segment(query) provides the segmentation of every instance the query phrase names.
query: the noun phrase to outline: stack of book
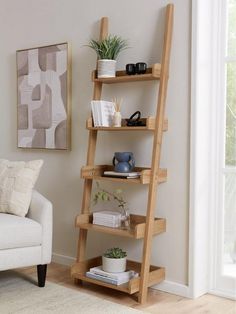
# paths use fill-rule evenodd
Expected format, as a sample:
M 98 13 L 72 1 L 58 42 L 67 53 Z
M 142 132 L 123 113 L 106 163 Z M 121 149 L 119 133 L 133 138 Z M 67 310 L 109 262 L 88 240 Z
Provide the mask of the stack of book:
M 138 172 L 134 172 L 124 173 L 112 171 L 104 171 L 103 176 L 110 177 L 124 178 L 129 179 L 139 178 L 140 177 L 140 173 Z
M 112 102 L 100 100 L 96 101 L 91 101 L 92 116 L 93 116 L 94 127 L 111 127 L 113 123 L 113 118 L 115 111 L 114 103 Z
M 115 228 L 119 228 L 121 225 L 121 213 L 113 211 L 99 211 L 101 212 L 97 212 L 93 213 L 93 224 L 95 224 L 110 227 Z
M 126 283 L 130 281 L 130 279 L 138 277 L 139 274 L 132 270 L 126 271 L 127 272 L 115 273 L 109 273 L 102 270 L 102 266 L 98 266 L 96 267 L 90 268 L 90 270 L 86 272 L 86 276 L 90 278 L 98 280 L 111 284 L 116 285 L 120 285 Z

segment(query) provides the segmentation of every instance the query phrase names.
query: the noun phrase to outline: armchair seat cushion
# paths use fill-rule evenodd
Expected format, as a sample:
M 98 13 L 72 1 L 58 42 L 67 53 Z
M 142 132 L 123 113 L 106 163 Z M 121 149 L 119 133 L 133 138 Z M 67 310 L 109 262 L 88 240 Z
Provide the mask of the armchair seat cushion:
M 37 222 L 31 219 L 25 217 L 21 217 L 9 214 L 0 213 L 0 250 L 19 248 L 29 247 L 36 246 L 40 246 L 42 243 L 42 226 Z

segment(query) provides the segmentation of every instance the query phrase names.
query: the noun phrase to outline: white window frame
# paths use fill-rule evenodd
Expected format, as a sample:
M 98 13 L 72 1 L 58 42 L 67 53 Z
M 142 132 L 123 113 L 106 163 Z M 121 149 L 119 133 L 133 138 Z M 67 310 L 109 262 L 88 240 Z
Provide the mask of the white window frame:
M 195 298 L 209 292 L 232 298 L 236 298 L 236 292 L 232 290 L 225 293 L 219 289 L 219 282 L 215 276 L 217 266 L 216 259 L 212 257 L 217 248 L 217 243 L 215 240 L 217 221 L 220 215 L 219 206 L 222 202 L 218 197 L 223 181 L 220 179 L 223 177 L 219 170 L 222 163 L 222 153 L 219 159 L 220 143 L 224 143 L 224 132 L 222 128 L 222 116 L 224 109 L 222 105 L 222 99 L 225 99 L 225 95 L 221 88 L 223 73 L 222 61 L 224 57 L 224 45 L 222 45 L 222 22 L 225 26 L 223 0 L 192 0 L 192 71 L 191 94 L 191 140 L 190 175 L 190 198 L 189 239 L 189 280 L 190 296 Z
M 211 216 L 215 222 L 212 227 L 212 240 L 213 238 L 212 247 L 212 259 L 210 260 L 211 270 L 210 292 L 222 296 L 236 299 L 236 279 L 223 274 L 224 238 L 224 208 L 225 204 L 224 200 L 225 178 L 225 174 L 235 172 L 228 169 L 225 165 L 225 150 L 226 116 L 226 99 L 227 95 L 226 93 L 227 83 L 226 78 L 227 62 L 235 61 L 235 58 L 229 58 L 226 54 L 227 34 L 227 1 L 221 0 L 219 4 L 218 13 L 219 27 L 218 32 L 219 36 L 218 41 L 219 45 L 218 46 L 219 51 L 218 58 L 218 67 L 219 65 L 218 74 L 217 107 L 218 115 L 215 141 L 219 142 L 215 152 L 219 157 L 216 164 L 216 170 L 217 174 L 216 183 L 216 211 L 212 212 Z M 223 90 L 222 86 L 226 87 Z

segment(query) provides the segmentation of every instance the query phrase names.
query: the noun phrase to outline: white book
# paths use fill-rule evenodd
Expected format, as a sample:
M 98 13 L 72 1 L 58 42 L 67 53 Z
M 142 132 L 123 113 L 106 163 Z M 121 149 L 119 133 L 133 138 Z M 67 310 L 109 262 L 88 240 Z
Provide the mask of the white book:
M 101 219 L 109 221 L 115 221 L 121 217 L 117 216 L 109 215 L 103 214 L 105 215 L 95 215 L 93 216 L 95 220 L 96 219 Z
M 120 217 L 121 214 L 119 212 L 113 211 L 103 210 L 105 211 L 98 211 L 93 213 L 93 216 L 96 217 L 102 216 L 103 218 L 104 216 L 111 217 Z
M 114 224 L 120 221 L 120 219 L 109 219 L 97 217 L 94 217 L 93 220 L 95 222 L 99 222 L 103 223 L 101 222 L 107 223 Z
M 92 113 L 93 123 L 96 128 L 96 123 L 97 125 L 95 114 L 94 105 L 91 101 L 91 107 Z
M 99 126 L 102 126 L 102 111 L 101 113 L 102 110 L 101 101 L 97 101 L 95 105 L 97 109 L 98 117 L 98 122 Z
M 113 223 L 108 222 L 94 221 L 93 224 L 96 225 L 105 226 L 103 227 L 117 228 L 121 227 L 121 222 Z
M 93 220 L 96 221 L 104 222 L 111 223 L 116 223 L 118 220 L 119 222 L 119 220 L 107 218 L 98 217 L 94 217 Z
M 129 279 L 124 279 L 118 280 L 112 279 L 108 277 L 106 277 L 96 274 L 90 272 L 86 272 L 86 276 L 90 278 L 102 281 L 108 283 L 115 285 L 120 285 L 125 283 L 129 281 Z
M 92 100 L 91 104 L 92 114 L 93 119 L 94 127 L 98 127 L 99 125 L 98 119 L 97 110 L 96 106 Z
M 113 118 L 115 111 L 114 103 L 113 102 L 103 101 L 102 102 L 100 106 L 101 106 L 101 114 L 102 126 L 105 127 L 111 127 L 113 122 Z
M 98 127 L 98 119 L 96 109 L 95 103 L 92 101 L 91 102 L 91 106 L 93 121 L 94 127 Z
M 98 266 L 96 267 L 90 268 L 90 273 L 96 274 L 101 276 L 109 278 L 114 280 L 121 281 L 126 281 L 126 282 L 133 278 L 137 277 L 138 275 L 139 274 L 132 270 L 131 270 L 119 273 L 112 273 L 106 272 L 102 270 L 102 266 Z
M 120 223 L 120 221 L 111 221 L 103 219 L 94 219 L 93 222 L 95 224 L 101 224 L 113 226 L 121 224 Z
M 102 281 L 110 284 L 117 285 L 118 285 L 118 281 L 107 277 L 102 276 L 92 273 L 89 271 L 86 272 L 86 277 Z
M 104 171 L 103 175 L 106 176 L 122 177 L 127 178 L 136 178 L 140 177 L 140 173 L 138 172 L 134 172 L 124 173 L 112 171 Z
M 92 100 L 91 103 L 92 112 L 94 124 L 95 127 L 111 127 L 112 125 L 113 118 L 115 111 L 114 103 L 112 102 L 101 100 Z
M 117 228 L 121 226 L 121 213 L 113 211 L 102 211 L 98 212 L 94 212 L 93 215 L 93 224 L 95 224 L 110 227 Z

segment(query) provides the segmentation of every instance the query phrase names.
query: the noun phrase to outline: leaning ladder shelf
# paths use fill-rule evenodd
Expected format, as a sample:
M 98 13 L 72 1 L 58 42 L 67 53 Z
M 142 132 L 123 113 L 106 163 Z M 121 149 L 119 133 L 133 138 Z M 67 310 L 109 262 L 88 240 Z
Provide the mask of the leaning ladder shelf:
M 155 117 L 148 117 L 144 119 L 145 126 L 137 127 L 127 127 L 123 119 L 121 128 L 103 127 L 93 127 L 92 117 L 87 120 L 86 126 L 89 131 L 89 138 L 87 158 L 87 165 L 81 168 L 81 176 L 84 180 L 84 188 L 81 214 L 76 217 L 76 227 L 80 228 L 77 256 L 77 262 L 72 266 L 71 273 L 73 278 L 77 281 L 84 281 L 92 283 L 131 294 L 138 293 L 138 298 L 140 303 L 145 303 L 147 298 L 147 292 L 149 287 L 162 281 L 165 277 L 165 268 L 150 265 L 151 249 L 152 239 L 154 235 L 158 235 L 166 230 L 166 220 L 162 218 L 156 218 L 154 214 L 157 189 L 159 184 L 166 181 L 167 177 L 167 169 L 160 169 L 160 161 L 163 132 L 168 130 L 168 121 L 165 117 L 165 108 L 167 89 L 169 74 L 169 65 L 173 24 L 173 17 L 174 7 L 172 3 L 166 6 L 166 15 L 165 30 L 161 63 L 154 64 L 152 67 L 148 68 L 147 73 L 142 75 L 126 75 L 125 71 L 117 71 L 115 78 L 97 78 L 97 70 L 93 71 L 92 76 L 92 80 L 94 84 L 94 89 L 93 100 L 101 100 L 102 88 L 103 84 L 111 84 L 132 82 L 153 81 L 159 81 L 157 108 Z M 101 131 L 122 131 L 126 132 L 133 131 L 150 131 L 154 135 L 151 168 L 145 168 L 139 167 L 134 170 L 141 173 L 140 178 L 134 179 L 124 179 L 107 177 L 103 177 L 103 171 L 112 169 L 111 165 L 95 165 L 94 160 L 97 138 L 97 134 Z M 143 184 L 148 185 L 148 200 L 146 216 L 136 215 L 131 215 L 131 226 L 129 230 L 105 227 L 92 224 L 92 215 L 90 209 L 90 203 L 93 180 L 105 180 L 131 184 Z M 132 269 L 136 271 L 140 274 L 138 278 L 133 278 L 126 284 L 116 286 L 86 277 L 86 271 L 95 266 L 101 265 L 101 256 L 90 259 L 86 259 L 86 253 L 87 231 L 93 231 L 136 239 L 143 239 L 143 245 L 142 262 L 127 261 L 127 269 Z M 100 38 L 103 39 L 107 37 L 108 33 L 108 18 L 101 18 Z

